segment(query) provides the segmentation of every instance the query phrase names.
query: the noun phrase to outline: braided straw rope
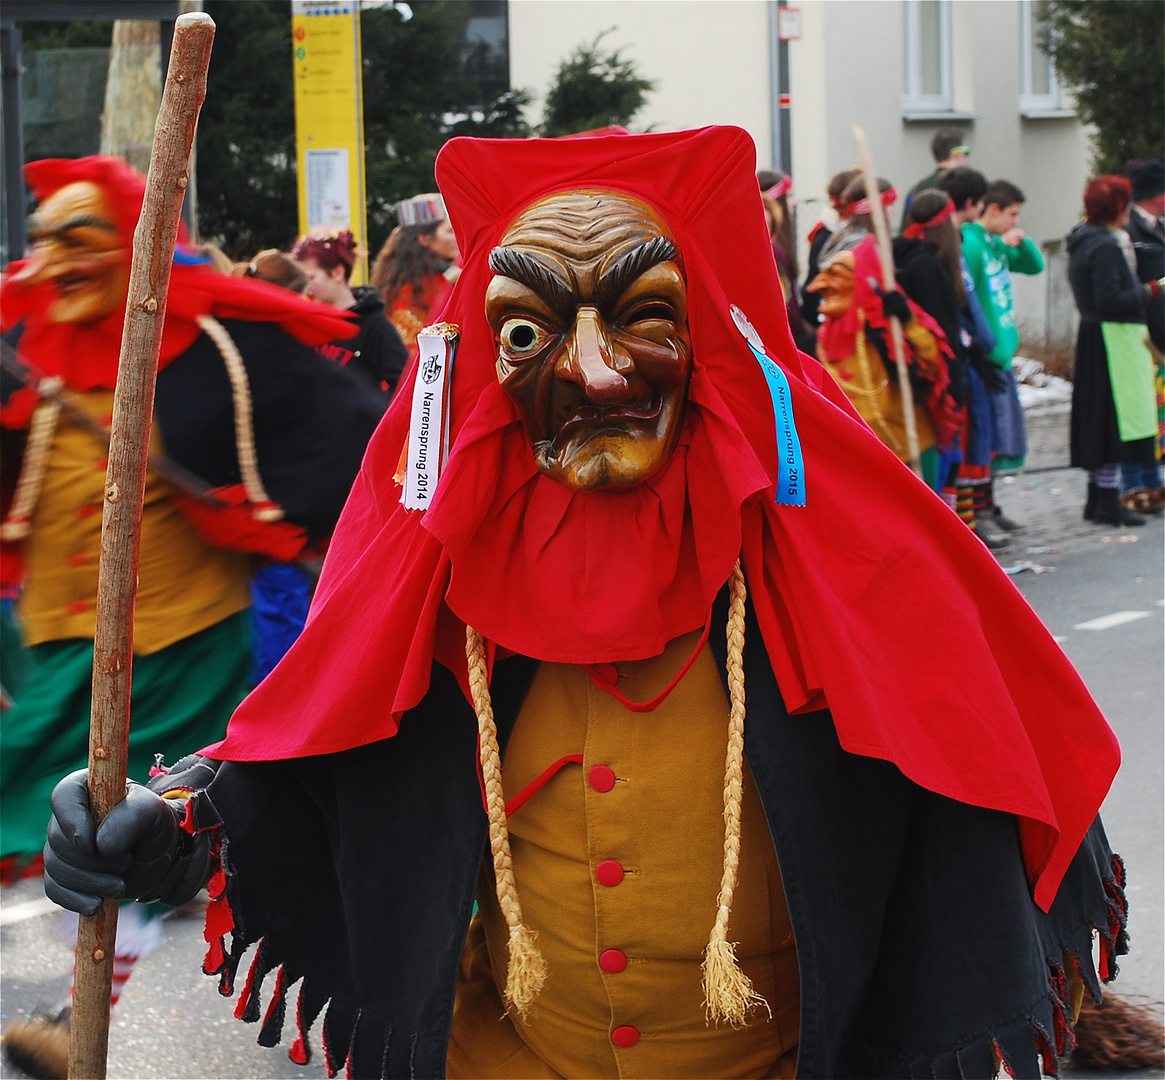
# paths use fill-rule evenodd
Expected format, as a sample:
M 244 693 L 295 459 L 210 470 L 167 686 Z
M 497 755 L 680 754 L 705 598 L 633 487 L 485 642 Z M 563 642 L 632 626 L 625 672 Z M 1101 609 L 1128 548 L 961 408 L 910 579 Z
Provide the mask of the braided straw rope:
M 31 530 L 31 518 L 39 498 L 61 409 L 60 405 L 52 400 L 44 400 L 37 407 L 31 419 L 27 441 L 20 472 L 9 512 L 0 530 L 0 539 L 14 541 L 25 538 Z M 60 378 L 50 377 L 42 380 L 38 388 L 45 394 L 55 393 L 64 386 Z
M 512 864 L 501 771 L 501 761 L 489 689 L 485 642 L 481 634 L 471 627 L 466 627 L 466 651 L 471 694 L 478 722 L 480 758 L 488 812 L 490 845 L 492 854 L 497 897 L 509 930 L 509 960 L 505 994 L 506 1000 L 526 1022 L 532 1004 L 546 981 L 546 962 L 535 942 L 537 934 L 524 925 Z
M 772 1016 L 771 1009 L 740 968 L 735 955 L 735 945 L 727 940 L 728 923 L 739 871 L 743 790 L 743 760 L 745 700 L 742 654 L 744 641 L 746 585 L 739 558 L 730 577 L 730 601 L 727 628 L 727 671 L 730 694 L 729 734 L 725 773 L 724 802 L 725 829 L 723 871 L 716 919 L 704 954 L 703 976 L 706 1016 L 710 1022 L 726 1022 L 734 1028 L 744 1026 L 752 1008 L 762 1007 Z
M 252 419 L 252 406 L 248 379 L 243 359 L 228 331 L 211 315 L 199 315 L 196 320 L 199 326 L 211 339 L 222 355 L 232 387 L 236 435 L 237 452 L 242 480 L 248 499 L 253 504 L 253 516 L 257 521 L 272 522 L 283 519 L 283 510 L 268 497 L 259 475 Z

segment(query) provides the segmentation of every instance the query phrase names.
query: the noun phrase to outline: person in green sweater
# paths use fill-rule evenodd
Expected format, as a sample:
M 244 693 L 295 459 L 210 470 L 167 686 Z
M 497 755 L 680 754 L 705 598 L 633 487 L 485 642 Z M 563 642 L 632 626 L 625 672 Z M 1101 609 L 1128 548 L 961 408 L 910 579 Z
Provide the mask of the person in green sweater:
M 1038 274 L 1044 270 L 1044 261 L 1036 245 L 1017 223 L 1026 197 L 1017 186 L 1005 180 L 995 180 L 988 187 L 983 199 L 984 208 L 978 220 L 965 222 L 961 229 L 964 258 L 978 299 L 995 339 L 995 346 L 988 355 L 999 369 L 1003 386 L 991 394 L 996 430 L 996 440 L 992 464 L 994 473 L 1022 468 L 1026 457 L 1027 445 L 1024 417 L 1011 367 L 1020 340 L 1013 313 L 1011 273 Z M 1008 532 L 1017 532 L 1022 526 L 1003 515 L 991 495 L 990 504 L 997 526 Z

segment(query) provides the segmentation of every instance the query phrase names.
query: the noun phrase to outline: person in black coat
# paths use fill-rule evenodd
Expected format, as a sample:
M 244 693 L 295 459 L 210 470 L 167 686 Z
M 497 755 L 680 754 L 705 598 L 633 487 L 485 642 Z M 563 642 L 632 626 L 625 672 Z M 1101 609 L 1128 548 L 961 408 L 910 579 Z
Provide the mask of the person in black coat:
M 1114 232 L 1128 222 L 1132 187 L 1125 177 L 1103 176 L 1093 180 L 1084 194 L 1086 220 L 1067 236 L 1070 283 L 1081 319 L 1077 342 L 1070 435 L 1071 464 L 1089 471 L 1089 489 L 1083 517 L 1099 524 L 1135 526 L 1144 524 L 1145 519 L 1129 510 L 1120 500 L 1117 484 L 1117 463 L 1127 463 L 1150 467 L 1156 463 L 1155 432 L 1146 430 L 1142 437 L 1129 437 L 1128 422 L 1122 427 L 1117 404 L 1141 401 L 1145 395 L 1155 395 L 1147 350 L 1144 363 L 1114 363 L 1108 352 L 1116 347 L 1115 329 L 1121 324 L 1144 325 L 1148 302 L 1161 296 L 1159 283 L 1138 283 Z
M 391 397 L 408 358 L 408 350 L 384 312 L 385 305 L 374 286 L 351 287 L 349 281 L 356 254 L 355 241 L 350 231 L 340 232 L 316 232 L 300 238 L 292 249 L 292 255 L 307 276 L 304 296 L 354 314 L 358 318 L 360 329 L 355 338 L 330 343 L 318 349 L 323 356 L 343 366 L 350 366 L 381 392 Z
M 1165 277 L 1165 161 L 1159 160 L 1135 163 L 1129 170 L 1133 202 L 1125 229 L 1132 241 L 1136 257 L 1137 275 L 1142 283 L 1158 282 Z M 1165 298 L 1159 295 L 1150 303 L 1147 314 L 1147 323 L 1151 339 L 1159 351 L 1165 352 Z

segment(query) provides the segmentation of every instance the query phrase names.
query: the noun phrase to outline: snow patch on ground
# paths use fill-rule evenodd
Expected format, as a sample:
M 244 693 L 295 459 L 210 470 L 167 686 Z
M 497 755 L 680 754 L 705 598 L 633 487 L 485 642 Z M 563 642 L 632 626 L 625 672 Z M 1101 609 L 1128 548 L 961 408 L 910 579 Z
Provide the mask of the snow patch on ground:
M 1072 394 L 1072 382 L 1046 372 L 1041 362 L 1032 358 L 1017 355 L 1014 359 L 1012 369 L 1016 379 L 1019 399 L 1024 409 L 1071 402 Z

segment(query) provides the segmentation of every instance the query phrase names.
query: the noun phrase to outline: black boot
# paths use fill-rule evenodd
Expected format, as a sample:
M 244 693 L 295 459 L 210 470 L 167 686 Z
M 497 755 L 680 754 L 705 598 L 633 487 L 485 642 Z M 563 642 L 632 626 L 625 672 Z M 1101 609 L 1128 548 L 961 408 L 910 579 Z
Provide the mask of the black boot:
M 1083 513 L 1084 520 L 1092 522 L 1095 518 L 1097 500 L 1099 489 L 1096 483 L 1090 481 L 1088 484 L 1087 497 Z
M 1117 488 L 1099 488 L 1092 520 L 1094 523 L 1121 526 L 1140 526 L 1146 524 L 1146 519 L 1127 509 L 1122 503 Z

